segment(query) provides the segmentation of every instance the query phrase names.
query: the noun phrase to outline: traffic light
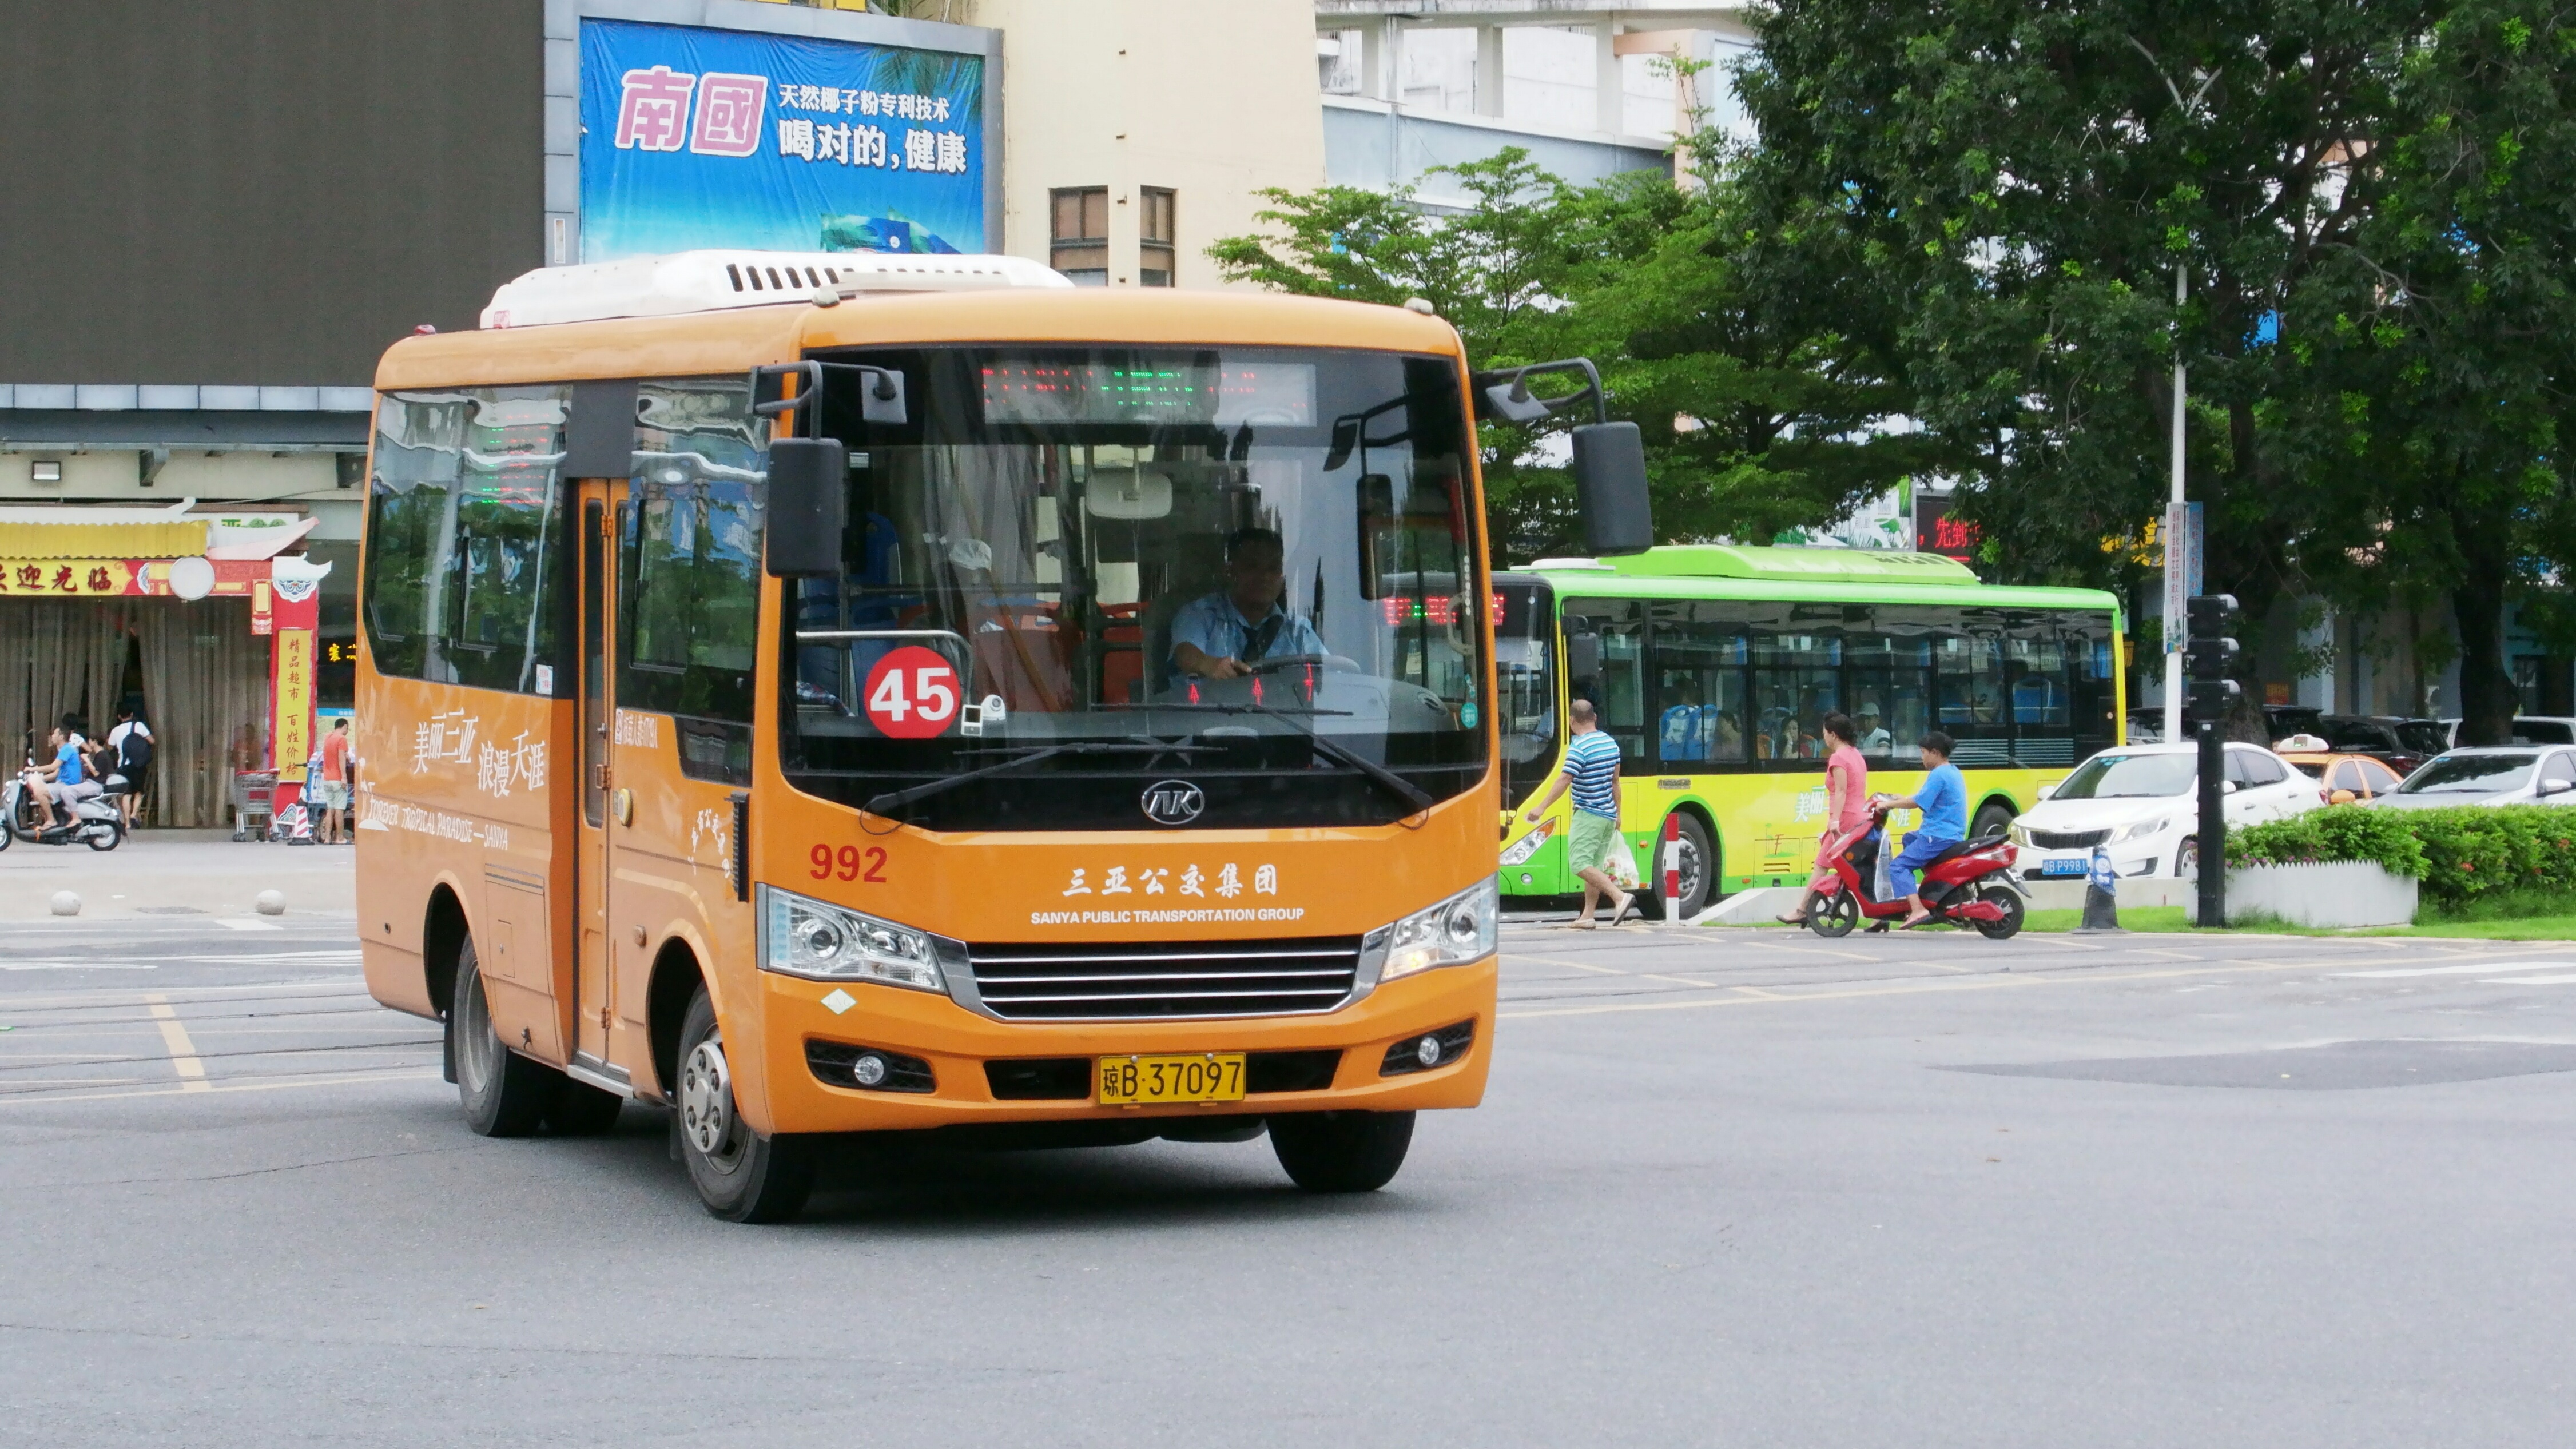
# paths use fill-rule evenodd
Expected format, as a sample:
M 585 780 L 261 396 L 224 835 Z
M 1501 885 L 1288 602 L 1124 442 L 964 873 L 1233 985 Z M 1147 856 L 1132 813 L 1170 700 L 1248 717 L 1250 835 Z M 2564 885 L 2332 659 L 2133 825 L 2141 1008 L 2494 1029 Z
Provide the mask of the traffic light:
M 2242 652 L 2237 640 L 2224 636 L 2203 636 L 2195 629 L 2184 649 L 2190 677 L 2196 680 L 2214 680 L 2228 678 L 2232 665 Z
M 2187 699 L 2190 719 L 2194 722 L 2224 722 L 2234 701 L 2242 696 L 2242 689 L 2237 681 L 2230 679 L 2194 679 L 2189 683 Z
M 2242 690 L 2238 683 L 2229 677 L 2230 667 L 2242 652 L 2237 641 L 2223 633 L 2237 610 L 2237 602 L 2232 595 L 2193 596 L 2187 601 L 2189 628 L 2184 650 L 2190 682 L 2188 701 L 2190 717 L 2195 723 L 2223 721 Z

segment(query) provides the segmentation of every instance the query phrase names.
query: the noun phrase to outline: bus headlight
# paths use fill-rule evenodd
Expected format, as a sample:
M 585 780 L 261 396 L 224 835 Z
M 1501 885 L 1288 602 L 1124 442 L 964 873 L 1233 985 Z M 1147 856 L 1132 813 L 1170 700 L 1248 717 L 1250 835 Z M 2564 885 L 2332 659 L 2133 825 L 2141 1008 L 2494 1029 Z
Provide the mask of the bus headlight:
M 1435 967 L 1475 962 L 1493 954 L 1497 948 L 1499 894 L 1495 881 L 1488 879 L 1432 907 L 1401 919 L 1392 926 L 1388 952 L 1377 980 L 1383 982 Z
M 1548 820 L 1541 823 L 1509 846 L 1500 856 L 1500 864 L 1505 867 L 1514 867 L 1524 864 L 1534 856 L 1539 848 L 1551 836 L 1554 820 Z
M 769 971 L 820 980 L 863 980 L 933 992 L 947 992 L 934 938 L 930 934 L 770 887 L 763 887 L 766 903 L 762 966 Z

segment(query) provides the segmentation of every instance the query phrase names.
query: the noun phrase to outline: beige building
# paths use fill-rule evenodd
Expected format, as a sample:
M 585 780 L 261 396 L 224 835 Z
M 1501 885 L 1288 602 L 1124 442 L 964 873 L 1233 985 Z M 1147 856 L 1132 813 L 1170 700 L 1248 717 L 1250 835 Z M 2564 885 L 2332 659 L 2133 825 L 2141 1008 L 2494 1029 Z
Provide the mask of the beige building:
M 846 1 L 816 8 L 898 10 L 907 17 L 988 27 L 1002 33 L 1004 251 L 1053 265 L 1084 284 L 1209 288 L 1223 285 L 1205 250 L 1214 240 L 1255 230 L 1264 188 L 1313 189 L 1327 180 L 1312 0 L 919 0 L 897 7 Z

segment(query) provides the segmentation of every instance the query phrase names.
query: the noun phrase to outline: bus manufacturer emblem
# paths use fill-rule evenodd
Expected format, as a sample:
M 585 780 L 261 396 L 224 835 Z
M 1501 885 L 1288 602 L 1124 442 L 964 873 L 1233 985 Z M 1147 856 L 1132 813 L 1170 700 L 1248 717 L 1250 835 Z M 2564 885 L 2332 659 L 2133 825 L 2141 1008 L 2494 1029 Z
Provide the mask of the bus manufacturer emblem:
M 1141 808 L 1150 820 L 1163 825 L 1185 825 L 1197 819 L 1205 808 L 1204 794 L 1198 786 L 1184 781 L 1162 781 L 1146 787 L 1141 798 Z

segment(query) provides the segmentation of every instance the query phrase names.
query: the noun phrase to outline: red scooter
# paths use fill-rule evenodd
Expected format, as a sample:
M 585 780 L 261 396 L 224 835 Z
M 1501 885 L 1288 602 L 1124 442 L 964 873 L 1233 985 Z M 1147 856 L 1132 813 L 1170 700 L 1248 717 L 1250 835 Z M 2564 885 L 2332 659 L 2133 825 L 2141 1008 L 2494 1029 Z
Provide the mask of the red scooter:
M 2017 933 L 2025 919 L 2026 899 L 2010 876 L 2016 850 L 2002 834 L 1993 834 L 1949 847 L 1919 873 L 1919 892 L 1930 915 L 1926 921 L 1969 925 L 1989 939 L 2006 939 Z M 1877 895 L 1879 857 L 1885 847 L 1885 809 L 1874 809 L 1870 824 L 1837 839 L 1829 858 L 1837 878 L 1812 905 L 1805 920 L 1809 929 L 1822 937 L 1837 938 L 1849 934 L 1863 917 L 1872 920 L 1871 932 L 1884 932 L 1909 911 L 1905 896 L 1882 899 Z

